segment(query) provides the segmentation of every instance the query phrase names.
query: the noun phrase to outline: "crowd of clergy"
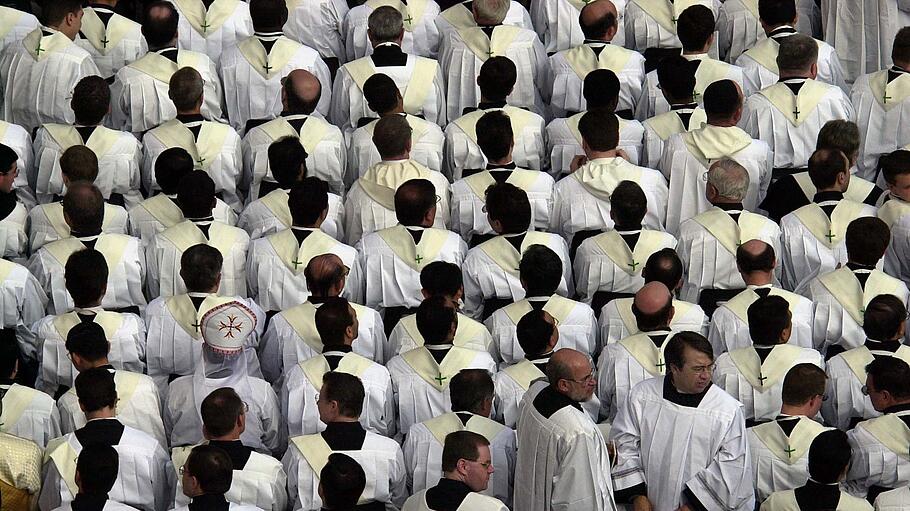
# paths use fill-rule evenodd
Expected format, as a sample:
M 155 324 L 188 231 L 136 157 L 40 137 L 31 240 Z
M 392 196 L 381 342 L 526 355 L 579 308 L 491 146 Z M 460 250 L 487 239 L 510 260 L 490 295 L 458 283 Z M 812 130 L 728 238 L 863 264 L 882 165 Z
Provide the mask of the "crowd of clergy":
M 0 511 L 130 511 L 836 511 L 910 510 L 910 126 L 910 14 L 907 0 L 124 0 L 0 1 Z

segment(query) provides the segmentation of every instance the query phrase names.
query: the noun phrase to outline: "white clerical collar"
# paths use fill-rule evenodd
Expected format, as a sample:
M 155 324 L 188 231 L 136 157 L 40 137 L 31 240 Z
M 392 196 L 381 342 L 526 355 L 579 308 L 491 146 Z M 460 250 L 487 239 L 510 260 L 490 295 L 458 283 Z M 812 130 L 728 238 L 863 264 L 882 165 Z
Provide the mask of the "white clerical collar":
M 97 315 L 105 310 L 100 306 L 86 307 L 85 308 L 79 307 L 74 307 L 73 312 L 80 314 L 93 314 Z
M 310 231 L 310 232 L 319 230 L 321 229 L 309 227 L 295 226 L 290 226 L 291 230 L 302 231 Z
M 770 31 L 769 37 L 774 39 L 778 39 L 788 37 L 797 33 L 796 29 L 790 25 L 782 25 Z
M 379 164 L 384 164 L 389 165 L 398 164 L 409 161 L 411 159 L 409 158 L 400 158 L 402 159 L 384 160 L 380 160 Z
M 383 42 L 374 46 L 374 49 L 385 46 L 392 46 L 400 48 L 400 44 L 393 42 Z
M 747 285 L 747 288 L 752 290 L 759 289 L 771 289 L 773 288 L 773 284 L 769 283 L 768 284 L 758 285 Z
M 90 4 L 87 6 L 96 12 L 103 12 L 112 14 L 116 13 L 108 6 L 103 5 L 99 4 Z
M 685 59 L 690 61 L 699 60 L 703 60 L 710 59 L 710 56 L 706 53 L 699 53 L 695 54 L 684 54 L 682 55 Z
M 186 294 L 190 297 L 201 298 L 205 298 L 212 295 L 214 293 L 198 292 L 189 292 Z
M 627 235 L 631 235 L 640 234 L 642 231 L 642 229 L 639 229 L 635 230 L 628 230 L 624 231 L 616 230 L 616 233 L 621 235 L 622 236 Z
M 262 40 L 269 40 L 273 41 L 283 36 L 283 32 L 254 32 L 254 36 Z
M 334 351 L 330 351 L 324 352 L 321 354 L 324 356 L 334 356 L 343 357 L 349 353 L 350 352 L 340 351 L 336 351 L 332 350 Z
M 43 25 L 40 26 L 42 32 L 45 32 L 53 34 L 60 32 L 58 29 L 51 27 Z
M 214 221 L 213 216 L 206 216 L 208 217 L 194 218 L 187 218 L 190 222 L 197 226 L 204 226 L 211 225 Z
M 424 231 L 428 228 L 427 227 L 419 226 L 405 226 L 403 225 L 407 230 L 416 232 L 420 232 Z
M 176 51 L 178 50 L 176 46 L 174 45 L 169 45 L 164 47 L 153 51 L 153 53 L 161 54 L 166 51 L 174 50 Z
M 525 298 L 529 301 L 546 301 L 550 300 L 551 296 L 534 296 Z
M 821 483 L 809 477 L 808 480 L 815 484 L 822 486 L 839 486 L 840 482 L 828 483 Z
M 781 83 L 788 84 L 801 84 L 808 80 L 810 78 L 804 77 L 792 77 L 794 78 L 781 79 L 779 80 Z
M 524 232 L 516 233 L 502 234 L 501 236 L 508 238 L 512 238 L 520 236 L 526 235 L 528 231 L 522 231 Z
M 454 345 L 450 343 L 446 344 L 425 344 L 424 347 L 429 350 L 439 351 L 452 349 Z
M 116 421 L 118 420 L 116 416 L 114 417 L 101 417 L 89 419 L 86 422 L 100 421 L 105 420 L 112 420 Z
M 556 350 L 551 350 L 547 352 L 539 355 L 534 358 L 527 358 L 528 362 L 537 365 L 547 364 L 555 351 Z

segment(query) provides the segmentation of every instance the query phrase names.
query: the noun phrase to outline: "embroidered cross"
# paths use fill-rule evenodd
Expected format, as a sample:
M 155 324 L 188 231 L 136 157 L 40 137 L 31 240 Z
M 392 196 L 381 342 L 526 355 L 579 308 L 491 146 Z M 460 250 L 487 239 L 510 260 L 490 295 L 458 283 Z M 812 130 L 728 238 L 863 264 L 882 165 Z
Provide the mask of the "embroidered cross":
M 888 100 L 892 99 L 892 97 L 888 96 L 887 93 L 883 96 L 883 102 L 886 103 L 887 103 Z
M 225 338 L 234 338 L 234 330 L 240 332 L 243 325 L 243 321 L 235 323 L 237 316 L 228 316 L 228 322 L 226 325 L 223 321 L 219 322 L 218 330 L 221 331 L 227 329 L 227 332 L 224 333 Z
M 198 165 L 201 167 L 206 160 L 205 158 L 201 157 L 196 160 L 197 165 Z
M 409 13 L 406 19 L 405 17 L 403 21 L 409 24 L 409 25 L 412 23 L 413 19 Z
M 103 48 L 106 48 L 108 43 L 111 42 L 106 38 L 106 34 L 105 36 L 102 36 L 101 43 Z
M 433 378 L 433 379 L 437 381 L 440 386 L 442 386 L 444 380 L 448 379 L 448 378 L 441 375 L 441 373 L 440 372 L 438 376 Z
M 36 56 L 41 54 L 40 53 L 40 52 L 45 51 L 42 47 L 41 49 L 41 42 L 39 39 L 38 45 L 35 50 Z
M 795 449 L 794 449 L 788 445 L 788 448 L 784 450 L 787 454 L 789 459 L 791 457 L 793 452 L 795 452 Z
M 829 230 L 829 233 L 824 236 L 828 239 L 828 241 L 830 244 L 836 236 L 834 233 Z
M 631 263 L 628 264 L 632 269 L 633 272 L 636 271 L 636 267 L 641 263 L 634 261 L 634 258 Z
M 418 264 L 422 264 L 421 263 L 424 258 L 421 255 L 417 254 L 415 258 L 415 262 Z
M 262 69 L 265 69 L 266 74 L 267 73 L 272 70 L 272 65 L 271 67 L 267 61 L 263 67 L 262 65 Z
M 864 315 L 865 311 L 865 310 L 864 306 L 863 308 L 860 308 L 859 311 L 861 315 Z
M 800 112 L 797 105 L 796 107 L 795 105 L 793 113 L 795 117 L 795 119 L 798 119 L 800 114 Z
M 671 19 L 671 20 L 674 24 L 677 23 L 677 17 L 674 15 Z
M 202 30 L 203 28 L 203 33 L 207 33 L 207 30 L 211 25 L 206 21 L 205 20 L 201 26 Z
M 199 333 L 199 327 L 200 329 L 201 325 L 198 321 L 198 319 L 193 321 L 195 322 L 190 325 L 194 327 L 195 332 Z
M 760 373 L 759 378 L 758 377 L 760 384 L 761 385 L 763 386 L 764 379 L 765 380 L 769 378 L 765 377 Z
M 305 263 L 301 261 L 298 261 L 296 257 L 291 262 L 294 266 L 295 271 L 297 270 L 298 266 L 302 265 Z
M 489 50 L 485 52 L 489 59 L 493 54 L 492 49 Z
M 661 360 L 658 360 L 658 363 L 654 365 L 658 368 L 658 370 L 662 372 L 663 371 L 666 364 Z

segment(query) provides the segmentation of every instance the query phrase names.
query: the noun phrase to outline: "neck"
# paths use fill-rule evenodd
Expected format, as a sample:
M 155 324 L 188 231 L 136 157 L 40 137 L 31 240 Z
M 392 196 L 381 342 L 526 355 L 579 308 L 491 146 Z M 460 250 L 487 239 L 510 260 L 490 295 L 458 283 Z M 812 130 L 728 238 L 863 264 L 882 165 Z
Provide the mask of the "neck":
M 711 201 L 712 205 L 741 205 L 742 201 L 732 199 L 724 197 L 717 197 Z
M 187 289 L 187 293 L 213 294 L 217 293 L 219 286 L 217 285 L 211 288 L 203 289 Z
M 893 61 L 893 66 L 905 71 L 910 70 L 910 62 L 902 61 Z
M 741 274 L 744 281 L 747 285 L 760 286 L 768 285 L 773 283 L 773 272 L 753 272 L 751 273 L 743 273 Z
M 829 192 L 833 192 L 842 193 L 845 191 L 838 186 L 836 185 L 831 187 L 825 188 L 819 188 L 816 193 Z
M 99 307 L 101 306 L 101 301 L 99 298 L 99 300 L 92 302 L 79 304 L 79 303 L 74 304 L 74 307 L 78 309 L 89 309 Z
M 152 47 L 149 48 L 149 51 L 152 52 L 157 51 L 168 48 L 176 48 L 177 42 L 177 38 L 175 37 L 174 39 L 168 42 L 163 45 Z
M 274 33 L 281 32 L 283 31 L 283 27 L 258 27 L 254 26 L 254 31 L 258 33 Z
M 326 424 L 335 423 L 354 423 L 359 422 L 359 417 L 354 417 L 340 416 L 339 416 L 330 421 L 326 421 L 325 420 Z
M 97 122 L 93 123 L 85 122 L 77 118 L 75 121 L 75 125 L 77 126 L 94 127 L 98 126 L 102 123 L 101 122 Z
M 464 483 L 464 480 L 462 476 L 456 472 L 445 472 L 447 473 L 443 473 L 443 478 L 449 480 L 456 481 Z
M 513 158 L 510 152 L 506 157 L 496 160 L 489 160 L 489 164 L 496 165 L 504 165 L 509 164 L 513 162 Z
M 810 71 L 782 71 L 780 75 L 780 80 L 799 79 L 812 79 Z
M 85 412 L 86 420 L 99 419 L 115 418 L 116 416 L 115 409 L 112 407 L 106 407 L 99 410 L 94 411 L 90 412 Z
M 201 114 L 201 110 L 200 106 L 195 108 L 186 110 L 178 110 L 177 113 L 179 115 L 199 115 Z
M 527 289 L 526 287 L 526 297 L 549 297 L 553 296 L 556 292 L 556 290 L 545 290 Z
M 647 333 L 650 332 L 669 331 L 670 329 L 669 324 L 665 323 L 660 325 L 652 327 L 640 328 L 640 331 Z
M 400 161 L 409 160 L 410 156 L 409 152 L 405 152 L 397 155 L 381 156 L 382 161 L 390 162 L 393 161 Z
M 309 229 L 319 229 L 321 225 L 321 222 L 316 222 L 318 223 L 311 224 L 293 223 L 292 225 L 293 227 Z
M 481 93 L 480 103 L 489 103 L 506 102 L 505 98 L 490 98 L 482 94 Z
M 737 122 L 735 120 L 727 118 L 729 119 L 710 119 L 707 121 L 709 125 L 720 127 L 730 127 L 737 126 Z
M 403 108 L 403 104 L 399 102 L 395 107 L 388 111 L 380 115 L 382 116 L 386 116 L 400 114 L 405 113 Z
M 671 99 L 665 96 L 665 97 L 670 105 L 686 105 L 696 103 L 694 96 L 688 96 L 690 97 L 676 99 L 676 98 Z
M 781 410 L 781 414 L 785 415 L 796 416 L 802 416 L 809 417 L 813 415 L 811 407 L 808 402 L 801 405 L 796 405 L 782 404 Z
M 686 56 L 701 55 L 707 54 L 709 50 L 709 47 L 702 47 L 704 48 L 692 49 L 688 50 L 684 49 L 682 55 Z
M 81 372 L 90 369 L 107 366 L 111 365 L 109 361 L 108 357 L 103 357 L 99 359 L 94 361 L 83 360 L 86 367 L 79 372 Z
M 235 430 L 227 434 L 219 437 L 208 437 L 208 440 L 213 441 L 231 442 L 240 440 L 241 431 Z
M 587 157 L 589 161 L 594 159 L 603 158 L 613 158 L 617 157 L 617 149 L 611 149 L 613 150 L 604 151 L 588 150 Z

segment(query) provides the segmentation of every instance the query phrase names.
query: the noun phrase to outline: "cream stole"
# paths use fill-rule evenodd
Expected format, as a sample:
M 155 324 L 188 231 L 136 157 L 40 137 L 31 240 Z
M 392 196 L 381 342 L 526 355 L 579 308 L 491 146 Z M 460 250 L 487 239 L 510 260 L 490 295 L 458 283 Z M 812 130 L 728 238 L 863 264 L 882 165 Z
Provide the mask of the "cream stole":
M 116 335 L 123 323 L 123 314 L 103 310 L 95 311 L 93 322 L 102 327 L 107 340 L 114 339 Z M 52 322 L 55 329 L 61 338 L 65 340 L 71 329 L 82 322 L 77 313 L 75 311 L 63 314 L 55 317 Z
M 792 362 L 801 354 L 803 348 L 785 344 L 773 346 L 767 358 L 762 362 L 754 347 L 749 347 L 733 350 L 729 352 L 732 361 L 742 375 L 757 392 L 764 392 L 781 382 L 786 374 L 792 366 Z
M 890 196 L 892 197 L 888 200 L 879 208 L 877 213 L 878 217 L 887 223 L 890 228 L 902 217 L 906 215 L 910 215 L 910 203 L 894 196 Z M 851 178 L 851 184 L 854 179 Z
M 300 275 L 304 270 L 311 259 L 319 255 L 330 253 L 339 244 L 336 240 L 317 229 L 308 231 L 311 233 L 300 244 L 290 228 L 270 235 L 266 238 L 281 261 L 294 275 Z
M 409 0 L 407 4 L 397 0 L 367 0 L 365 3 L 370 9 L 375 10 L 380 7 L 385 6 L 390 6 L 397 10 L 402 16 L 404 29 L 409 32 L 413 31 L 422 19 L 429 0 Z
M 325 138 L 331 128 L 329 124 L 323 120 L 312 116 L 307 116 L 301 127 L 299 132 L 284 118 L 278 118 L 261 125 L 260 129 L 268 135 L 271 140 L 275 141 L 286 136 L 298 137 L 308 155 L 314 153 L 317 145 Z
M 423 423 L 439 444 L 444 444 L 446 436 L 451 433 L 459 431 L 470 431 L 479 434 L 485 438 L 491 443 L 502 430 L 506 427 L 486 417 L 474 415 L 464 424 L 455 412 L 451 412 L 429 419 Z
M 408 83 L 402 94 L 404 109 L 407 113 L 416 115 L 422 113 L 424 104 L 429 94 L 438 69 L 438 61 L 420 57 L 410 59 L 414 64 L 410 74 Z M 348 63 L 343 66 L 348 72 L 358 88 L 362 91 L 365 83 L 370 77 L 378 72 L 373 63 L 372 57 L 367 56 Z
M 713 7 L 709 0 L 676 0 L 672 2 L 665 0 L 633 0 L 642 10 L 650 16 L 663 28 L 671 33 L 676 34 L 676 22 L 680 14 L 687 8 L 694 5 L 703 5 L 709 8 Z
M 878 270 L 874 270 L 869 274 L 864 287 L 860 285 L 859 281 L 851 270 L 845 266 L 820 276 L 819 281 L 858 325 L 863 326 L 865 308 L 872 298 L 881 294 L 892 294 L 898 297 L 902 282 Z
M 748 324 L 748 308 L 761 297 L 751 288 L 747 288 L 739 293 L 723 305 L 737 316 L 744 323 Z M 801 296 L 784 290 L 779 288 L 771 287 L 769 294 L 771 296 L 778 296 L 784 298 L 788 303 L 791 314 L 802 298 Z
M 738 248 L 741 244 L 754 239 L 760 239 L 760 236 L 769 220 L 763 216 L 743 210 L 735 222 L 730 214 L 720 208 L 714 207 L 694 217 L 695 222 L 704 227 L 730 254 L 735 255 Z
M 132 238 L 128 236 L 116 234 L 101 234 L 97 238 L 94 248 L 104 256 L 109 269 L 112 271 L 117 267 L 122 259 L 126 248 Z M 71 254 L 87 247 L 77 238 L 72 237 L 59 240 L 43 246 L 61 266 L 65 266 L 68 259 Z
M 22 43 L 29 54 L 37 61 L 44 61 L 50 54 L 62 51 L 74 42 L 61 32 L 53 31 L 51 35 L 44 36 L 41 28 L 39 27 L 25 36 Z
M 845 351 L 840 355 L 859 381 L 865 382 L 867 377 L 867 372 L 865 368 L 875 358 L 870 350 L 865 345 Z M 889 355 L 900 359 L 910 364 L 910 347 L 902 345 L 894 353 Z
M 322 388 L 324 375 L 332 371 L 325 356 L 321 354 L 310 358 L 298 364 L 309 382 L 317 391 Z M 345 373 L 361 378 L 365 371 L 375 363 L 370 360 L 355 353 L 352 352 L 344 354 L 334 372 Z
M 828 428 L 806 417 L 800 417 L 796 425 L 788 437 L 775 420 L 752 428 L 752 431 L 766 447 L 770 451 L 782 462 L 791 465 L 797 463 L 807 455 L 810 446 L 815 437 L 822 432 L 834 428 Z
M 453 345 L 460 347 L 464 347 L 488 334 L 483 324 L 465 316 L 459 313 Z M 417 346 L 423 346 L 425 342 L 424 337 L 417 328 L 416 319 L 416 315 L 412 314 L 403 318 L 399 322 Z
M 187 220 L 162 232 L 161 236 L 170 241 L 178 251 L 184 252 L 195 244 L 206 244 L 219 250 L 224 256 L 229 255 L 238 234 L 232 227 L 218 222 L 212 222 L 209 228 L 209 238 L 206 238 L 202 231 L 192 222 Z
M 310 435 L 299 436 L 291 438 L 291 443 L 300 451 L 304 458 L 310 466 L 315 476 L 318 480 L 322 469 L 328 464 L 328 458 L 333 452 L 329 445 L 325 441 L 321 434 L 314 434 Z M 368 501 L 361 496 L 358 501 L 358 504 L 364 504 Z
M 503 236 L 497 236 L 479 245 L 480 250 L 505 272 L 517 278 L 519 273 L 519 266 L 521 255 L 530 245 L 539 244 L 546 246 L 550 246 L 551 240 L 551 234 L 539 232 L 530 231 L 525 233 L 524 238 L 521 244 L 521 253 Z
M 481 117 L 489 112 L 497 110 L 503 111 L 509 118 L 513 133 L 513 137 L 518 137 L 525 129 L 529 125 L 537 120 L 536 115 L 526 110 L 519 108 L 506 105 L 504 108 L 497 109 L 475 110 L 456 119 L 453 123 L 461 129 L 472 142 L 477 143 L 476 124 Z
M 45 450 L 44 463 L 46 467 L 48 462 L 53 462 L 61 478 L 72 495 L 74 496 L 79 492 L 75 480 L 76 464 L 79 454 L 69 441 L 70 435 L 65 435 L 49 441 Z
M 555 294 L 548 298 L 542 309 L 557 320 L 557 324 L 563 324 L 578 304 L 577 302 Z M 511 321 L 516 325 L 526 314 L 534 309 L 527 298 L 502 308 Z
M 910 76 L 906 73 L 902 73 L 895 79 L 889 83 L 887 82 L 889 70 L 883 70 L 871 75 L 869 81 L 869 85 L 876 99 L 880 105 L 885 111 L 889 111 L 902 104 L 904 100 L 910 97 Z
M 621 181 L 626 180 L 640 182 L 642 172 L 640 168 L 619 157 L 612 158 L 598 158 L 590 161 L 570 175 L 576 179 L 588 193 L 604 201 L 609 201 L 613 190 Z
M 406 227 L 399 225 L 378 231 L 378 235 L 382 238 L 399 259 L 415 271 L 420 272 L 428 264 L 436 260 L 449 237 L 449 230 L 430 228 L 422 229 L 421 241 L 415 244 L 413 237 Z
M 589 72 L 599 69 L 607 69 L 612 71 L 617 74 L 624 70 L 634 52 L 607 43 L 598 55 L 587 43 L 565 51 L 563 56 L 572 69 L 580 79 L 584 79 Z
M 523 360 L 502 370 L 510 377 L 522 388 L 527 391 L 533 382 L 542 378 L 546 378 L 546 376 L 538 367 L 528 360 Z
M 711 125 L 706 125 L 700 129 L 689 132 L 682 135 L 683 140 L 689 153 L 698 160 L 701 165 L 706 169 L 715 161 L 725 157 L 731 157 L 740 151 L 750 146 L 753 139 L 744 131 L 737 127 L 719 127 Z
M 658 115 L 647 120 L 644 123 L 654 131 L 661 140 L 665 141 L 675 134 L 682 133 L 690 131 L 690 129 L 683 125 L 679 116 L 674 110 L 666 113 Z M 706 124 L 707 120 L 705 111 L 701 108 L 697 108 L 692 111 L 689 123 L 691 130 L 699 129 Z
M 84 140 L 79 132 L 74 126 L 59 124 L 47 124 L 43 126 L 48 132 L 60 148 L 60 153 L 64 152 L 71 147 L 78 145 L 84 145 L 93 151 L 99 160 L 103 158 L 117 141 L 121 133 L 102 126 L 95 127 L 88 139 Z
M 623 339 L 618 342 L 638 363 L 645 370 L 652 376 L 658 376 L 666 374 L 666 365 L 664 355 L 664 351 L 670 340 L 674 334 L 670 333 L 659 349 L 654 343 L 653 340 L 649 337 L 647 332 L 639 332 Z
M 910 460 L 910 430 L 906 424 L 899 418 L 906 412 L 900 412 L 896 413 L 888 413 L 879 417 L 858 423 L 857 427 L 865 430 L 896 455 L 905 460 Z
M 488 169 L 464 178 L 464 182 L 481 201 L 485 202 L 485 195 L 488 188 L 497 183 Z M 515 186 L 527 192 L 530 191 L 532 187 L 540 177 L 540 171 L 519 169 L 516 168 L 510 172 L 509 177 L 504 181 Z
M 458 33 L 468 50 L 478 59 L 483 62 L 494 56 L 507 56 L 507 52 L 509 48 L 518 36 L 522 33 L 522 29 L 518 27 L 509 25 L 499 25 L 494 27 L 492 34 L 489 38 L 482 28 L 476 26 L 464 27 L 456 27 Z
M 177 119 L 172 119 L 152 130 L 151 134 L 156 138 L 167 148 L 180 147 L 186 150 L 193 158 L 197 169 L 208 170 L 221 152 L 225 141 L 231 130 L 230 125 L 207 121 L 202 121 L 198 137 L 194 136 L 193 132 Z
M 859 217 L 864 208 L 864 204 L 844 199 L 838 202 L 829 218 L 818 204 L 811 203 L 798 209 L 793 213 L 818 241 L 824 244 L 827 248 L 832 249 L 844 240 L 847 228 L 850 222 Z
M 270 192 L 259 200 L 272 214 L 276 218 L 285 226 L 289 228 L 293 223 L 288 204 L 289 195 L 287 191 L 279 188 Z
M 258 37 L 253 36 L 241 41 L 238 45 L 239 51 L 251 66 L 266 80 L 270 80 L 279 74 L 302 46 L 301 44 L 285 37 L 278 37 L 268 52 Z
M 766 97 L 793 126 L 800 126 L 808 118 L 828 92 L 832 86 L 827 85 L 812 79 L 807 79 L 799 90 L 798 95 L 794 95 L 792 91 L 785 83 L 780 82 L 758 92 Z
M 182 212 L 176 204 L 170 198 L 163 194 L 158 194 L 144 201 L 140 204 L 147 212 L 166 228 L 171 227 L 185 220 Z
M 128 19 L 115 13 L 112 17 L 111 16 L 106 26 L 93 8 L 85 8 L 80 33 L 89 41 L 95 49 L 103 55 L 107 55 L 109 51 L 116 47 L 123 39 L 136 25 Z
M 178 325 L 192 338 L 197 340 L 201 338 L 202 317 L 210 310 L 220 305 L 233 301 L 233 297 L 224 297 L 213 294 L 207 294 L 197 311 L 188 293 L 170 297 L 165 300 L 165 306 Z
M 452 377 L 474 360 L 476 353 L 472 350 L 453 346 L 439 364 L 426 347 L 419 347 L 404 353 L 400 355 L 416 374 L 438 392 L 442 392 L 447 388 Z
M 598 247 L 612 260 L 615 265 L 630 275 L 640 275 L 645 262 L 652 254 L 666 245 L 667 236 L 664 232 L 642 229 L 634 250 L 630 250 L 629 246 L 617 231 L 612 230 L 599 234 L 593 238 Z
M 204 38 L 206 38 L 219 30 L 222 26 L 234 13 L 240 0 L 214 0 L 207 10 L 205 6 L 201 0 L 173 0 L 179 10 L 181 15 L 187 20 L 195 31 Z
M 394 211 L 394 196 L 398 187 L 405 182 L 412 179 L 430 179 L 430 170 L 418 163 L 410 159 L 390 162 L 380 162 L 370 167 L 362 177 L 357 181 L 368 196 L 388 210 Z

